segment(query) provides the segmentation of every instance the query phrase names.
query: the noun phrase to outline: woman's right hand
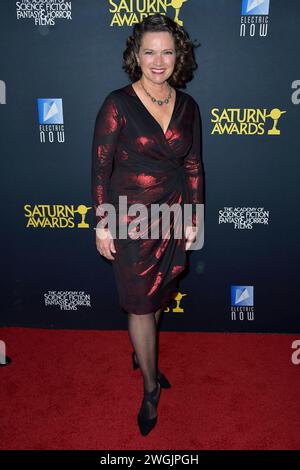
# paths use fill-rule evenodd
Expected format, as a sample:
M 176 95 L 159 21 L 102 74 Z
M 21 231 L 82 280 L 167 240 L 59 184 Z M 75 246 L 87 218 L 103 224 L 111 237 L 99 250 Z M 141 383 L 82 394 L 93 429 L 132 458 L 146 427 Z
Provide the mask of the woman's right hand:
M 96 228 L 96 247 L 100 254 L 110 260 L 116 259 L 112 256 L 112 252 L 116 254 L 116 251 L 113 238 L 109 229 L 100 228 Z

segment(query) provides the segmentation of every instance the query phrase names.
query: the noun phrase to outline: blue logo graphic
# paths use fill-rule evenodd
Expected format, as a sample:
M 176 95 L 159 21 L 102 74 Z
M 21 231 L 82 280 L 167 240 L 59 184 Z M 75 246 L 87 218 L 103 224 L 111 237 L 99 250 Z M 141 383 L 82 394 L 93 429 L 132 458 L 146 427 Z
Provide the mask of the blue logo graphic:
M 253 286 L 231 286 L 231 306 L 252 306 L 254 305 L 253 298 Z
M 243 0 L 242 3 L 242 15 L 268 15 L 269 13 L 269 6 L 270 0 Z
M 38 98 L 38 106 L 39 124 L 63 124 L 62 99 L 60 98 L 44 99 L 46 98 Z

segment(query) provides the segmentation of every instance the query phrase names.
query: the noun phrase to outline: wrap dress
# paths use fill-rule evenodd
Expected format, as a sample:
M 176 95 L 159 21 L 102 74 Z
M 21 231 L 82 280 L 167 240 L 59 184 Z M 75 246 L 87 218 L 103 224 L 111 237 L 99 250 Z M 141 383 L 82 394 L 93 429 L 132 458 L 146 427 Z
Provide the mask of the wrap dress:
M 184 236 L 174 237 L 176 214 L 171 212 L 168 236 L 163 236 L 161 215 L 156 211 L 156 217 L 150 218 L 150 209 L 153 204 L 160 205 L 167 204 L 168 208 L 174 204 L 183 209 L 184 203 L 192 206 L 191 225 L 196 226 L 196 204 L 203 204 L 203 168 L 201 160 L 200 117 L 198 106 L 193 97 L 186 92 L 176 89 L 175 106 L 165 134 L 161 126 L 139 98 L 132 85 L 132 83 L 112 91 L 106 96 L 96 116 L 92 146 L 92 166 L 91 179 L 92 201 L 94 212 L 94 228 L 104 219 L 108 212 L 97 213 L 97 207 L 105 203 L 112 204 L 116 212 L 116 232 L 113 237 L 116 250 L 111 261 L 116 283 L 120 305 L 125 313 L 146 314 L 167 306 L 171 298 L 175 297 L 178 291 L 178 275 L 186 269 L 187 256 Z M 140 214 L 139 223 L 146 218 L 136 211 L 134 216 L 130 215 L 129 208 L 132 204 L 143 204 L 149 217 L 145 237 L 145 226 L 132 224 Z M 127 215 L 119 216 L 121 209 L 119 196 L 125 196 Z M 127 227 L 131 236 L 120 237 L 118 231 L 121 225 Z M 159 236 L 151 239 L 150 227 L 160 227 Z

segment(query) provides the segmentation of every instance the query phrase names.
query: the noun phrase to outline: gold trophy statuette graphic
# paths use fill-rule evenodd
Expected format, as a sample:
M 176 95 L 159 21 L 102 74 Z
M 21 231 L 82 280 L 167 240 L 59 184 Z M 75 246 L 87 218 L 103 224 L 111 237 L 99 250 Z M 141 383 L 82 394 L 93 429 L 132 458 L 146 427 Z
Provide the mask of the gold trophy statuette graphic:
M 265 117 L 272 117 L 270 118 L 274 121 L 272 129 L 268 130 L 268 134 L 271 135 L 280 135 L 281 131 L 278 129 L 277 128 L 278 121 L 282 114 L 286 113 L 286 111 L 281 111 L 281 110 L 277 108 L 273 108 L 270 113 Z
M 86 215 L 89 209 L 92 209 L 92 207 L 90 207 L 83 205 L 79 205 L 76 211 L 74 212 L 78 212 L 81 216 L 82 217 L 81 221 L 78 225 L 78 228 L 89 228 L 89 224 L 86 223 L 85 220 Z
M 188 294 L 181 294 L 179 291 L 175 297 L 173 297 L 176 302 L 176 307 L 172 309 L 173 312 L 178 313 L 183 313 L 184 311 L 184 309 L 180 307 L 179 308 L 179 304 L 183 297 L 187 295 Z M 170 311 L 170 308 L 168 307 L 163 311 L 168 312 Z
M 184 3 L 189 0 L 171 0 L 171 1 L 168 5 L 167 3 L 167 7 L 173 7 L 175 11 L 175 15 L 174 20 L 179 26 L 183 26 L 183 21 L 179 19 L 179 16 L 180 10 L 183 4 Z

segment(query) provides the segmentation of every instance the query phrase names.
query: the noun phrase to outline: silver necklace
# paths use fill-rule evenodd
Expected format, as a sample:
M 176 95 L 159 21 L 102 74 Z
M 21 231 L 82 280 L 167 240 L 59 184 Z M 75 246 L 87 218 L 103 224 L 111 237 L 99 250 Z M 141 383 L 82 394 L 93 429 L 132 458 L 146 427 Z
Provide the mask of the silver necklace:
M 171 88 L 169 84 L 167 84 L 169 89 L 169 93 L 167 97 L 163 100 L 161 100 L 157 99 L 150 94 L 145 88 L 141 81 L 140 82 L 143 88 L 147 95 L 151 98 L 152 102 L 154 102 L 158 104 L 158 105 L 162 105 L 163 103 L 168 104 L 172 94 L 172 92 Z

